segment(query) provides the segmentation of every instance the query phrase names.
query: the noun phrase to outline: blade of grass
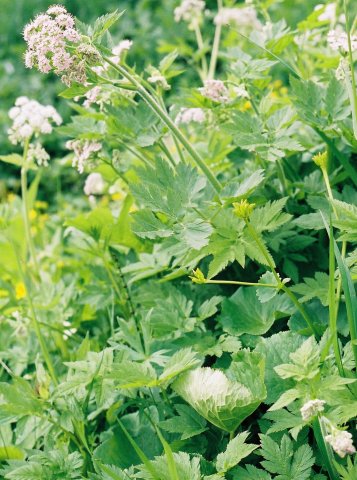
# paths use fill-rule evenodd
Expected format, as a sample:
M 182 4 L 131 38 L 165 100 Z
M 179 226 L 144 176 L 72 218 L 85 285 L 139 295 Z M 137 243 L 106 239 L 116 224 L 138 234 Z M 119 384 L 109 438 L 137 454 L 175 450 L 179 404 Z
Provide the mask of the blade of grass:
M 357 301 L 356 294 L 352 278 L 348 268 L 343 258 L 342 257 L 336 242 L 333 238 L 333 246 L 335 255 L 341 278 L 343 291 L 344 291 L 345 300 L 347 315 L 349 326 L 353 352 L 356 364 L 357 366 L 357 346 L 356 342 L 357 336 Z M 327 222 L 322 212 L 320 211 L 327 233 L 330 234 L 329 227 Z
M 156 431 L 163 446 L 167 460 L 168 464 L 168 467 L 170 475 L 170 480 L 180 480 L 178 474 L 173 454 L 172 450 L 169 444 L 165 439 L 156 425 L 155 427 Z
M 340 349 L 338 341 L 337 324 L 337 308 L 336 301 L 335 278 L 335 259 L 333 238 L 333 228 L 331 220 L 330 216 L 329 229 L 329 325 L 331 333 L 335 357 L 340 376 L 345 376 L 344 370 L 342 362 Z
M 117 417 L 117 421 L 120 427 L 138 456 L 152 476 L 154 480 L 161 480 L 159 475 L 152 463 L 142 450 L 134 439 L 126 429 L 121 421 Z

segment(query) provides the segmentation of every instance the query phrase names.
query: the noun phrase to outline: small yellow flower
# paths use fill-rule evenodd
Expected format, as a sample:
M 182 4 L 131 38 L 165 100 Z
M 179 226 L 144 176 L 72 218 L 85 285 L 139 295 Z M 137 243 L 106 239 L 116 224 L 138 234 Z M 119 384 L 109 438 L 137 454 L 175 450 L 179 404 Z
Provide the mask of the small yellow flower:
M 15 296 L 17 300 L 18 300 L 22 299 L 26 297 L 26 288 L 23 282 L 18 282 L 15 286 Z
M 124 195 L 122 192 L 117 192 L 111 195 L 111 199 L 114 201 L 119 201 L 123 199 Z
M 250 101 L 246 101 L 243 105 L 242 110 L 243 108 L 243 112 L 244 111 L 248 110 L 252 108 L 252 105 Z
M 234 212 L 239 218 L 244 219 L 248 219 L 250 216 L 255 206 L 255 204 L 251 204 L 245 199 L 239 202 L 233 203 L 234 211 Z
M 323 151 L 325 152 L 320 152 L 312 157 L 312 159 L 316 165 L 323 169 L 325 169 L 327 168 L 327 164 L 328 156 L 327 151 Z
M 277 80 L 275 80 L 272 85 L 274 89 L 279 89 L 283 85 L 281 80 L 279 79 Z
M 13 193 L 9 193 L 7 196 L 7 200 L 10 204 L 11 203 L 16 199 L 16 195 Z
M 56 264 L 59 269 L 60 267 L 60 269 L 64 267 L 65 264 L 63 260 L 58 260 Z
M 30 221 L 32 221 L 36 219 L 37 215 L 37 214 L 36 210 L 32 209 L 29 212 L 29 217 Z
M 288 88 L 286 87 L 281 87 L 279 91 L 282 96 L 286 96 L 288 93 Z
M 42 201 L 39 200 L 35 201 L 35 208 L 44 210 L 48 208 L 48 203 L 46 201 Z

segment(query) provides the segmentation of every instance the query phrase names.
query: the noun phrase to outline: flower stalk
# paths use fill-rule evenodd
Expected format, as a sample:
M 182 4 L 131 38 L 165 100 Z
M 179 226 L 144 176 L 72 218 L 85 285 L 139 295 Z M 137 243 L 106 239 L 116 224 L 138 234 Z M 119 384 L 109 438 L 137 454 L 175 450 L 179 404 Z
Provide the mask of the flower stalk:
M 106 62 L 137 88 L 138 93 L 152 110 L 154 111 L 167 127 L 171 130 L 173 134 L 186 149 L 196 165 L 201 169 L 214 189 L 218 192 L 221 190 L 221 185 L 209 168 L 187 139 L 169 116 L 156 101 L 152 96 L 143 86 L 137 78 L 125 68 L 118 64 L 113 63 L 108 57 L 103 57 Z

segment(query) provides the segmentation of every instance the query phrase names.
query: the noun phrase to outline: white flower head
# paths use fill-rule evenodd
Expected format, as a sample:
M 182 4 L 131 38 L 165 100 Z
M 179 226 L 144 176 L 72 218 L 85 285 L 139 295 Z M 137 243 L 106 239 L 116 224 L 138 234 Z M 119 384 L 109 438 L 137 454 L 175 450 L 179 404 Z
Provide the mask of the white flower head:
M 239 84 L 241 85 L 235 86 L 234 85 L 233 90 L 237 97 L 242 98 L 249 98 L 249 94 L 248 92 L 243 84 Z
M 27 44 L 27 50 L 25 54 L 25 65 L 29 68 L 36 68 L 43 73 L 48 73 L 51 71 L 60 76 L 62 81 L 69 86 L 73 81 L 83 84 L 87 81 L 86 70 L 86 61 L 96 58 L 94 48 L 87 44 L 81 44 L 82 38 L 80 34 L 76 29 L 75 22 L 73 16 L 67 12 L 66 8 L 62 5 L 55 5 L 48 8 L 47 12 L 39 15 L 24 28 L 24 38 Z
M 180 6 L 176 7 L 174 11 L 174 17 L 176 22 L 184 21 L 184 22 L 188 23 L 190 28 L 193 28 L 200 23 L 203 13 L 205 9 L 205 2 L 202 0 L 182 0 Z
M 300 410 L 302 418 L 305 422 L 308 422 L 316 416 L 319 412 L 323 412 L 324 410 L 325 401 L 317 399 L 316 399 L 306 402 Z
M 83 173 L 85 165 L 92 155 L 92 154 L 97 152 L 102 149 L 102 144 L 98 142 L 90 140 L 78 139 L 80 140 L 71 140 L 66 142 L 66 148 L 73 150 L 74 154 L 73 160 L 72 162 L 72 166 L 78 169 L 79 173 Z
M 53 128 L 52 124 L 59 125 L 62 123 L 62 119 L 54 107 L 47 105 L 43 105 L 35 100 L 31 100 L 24 96 L 20 96 L 15 102 L 15 106 L 10 109 L 8 114 L 13 123 L 8 132 L 11 143 L 16 144 L 22 144 L 33 136 L 37 137 L 41 134 L 48 134 L 52 132 Z
M 336 453 L 343 459 L 346 455 L 353 455 L 356 451 L 352 441 L 352 436 L 349 432 L 342 430 L 334 429 L 331 434 L 327 435 L 325 439 L 331 446 Z
M 99 195 L 103 193 L 105 186 L 105 184 L 102 176 L 100 173 L 94 172 L 89 175 L 86 179 L 84 187 L 84 192 L 87 196 L 94 195 Z
M 176 117 L 175 122 L 177 125 L 184 124 L 188 124 L 192 122 L 199 123 L 204 123 L 206 119 L 206 116 L 204 110 L 200 108 L 181 108 L 181 110 L 180 111 Z
M 48 161 L 50 157 L 46 150 L 43 148 L 41 144 L 37 142 L 37 143 L 33 144 L 32 142 L 29 146 L 27 155 L 28 161 L 36 162 L 39 166 L 48 166 Z
M 341 51 L 346 54 L 349 50 L 347 33 L 344 31 L 334 30 L 330 30 L 327 36 L 327 40 L 332 50 L 337 51 Z M 351 35 L 351 48 L 352 52 L 357 51 L 357 35 Z
M 258 20 L 257 15 L 255 8 L 251 6 L 240 8 L 221 8 L 213 20 L 216 25 L 232 25 L 236 27 L 240 27 L 254 29 L 261 29 L 263 24 Z
M 325 5 L 323 4 L 319 4 L 315 6 L 314 11 L 317 11 L 322 10 L 322 11 L 318 17 L 318 21 L 322 21 L 320 22 L 327 21 L 334 23 L 336 20 L 336 3 L 330 3 Z
M 201 95 L 213 101 L 220 103 L 226 103 L 229 99 L 228 94 L 229 94 L 228 90 L 222 81 L 218 80 L 211 79 L 204 81 L 204 86 L 198 89 Z

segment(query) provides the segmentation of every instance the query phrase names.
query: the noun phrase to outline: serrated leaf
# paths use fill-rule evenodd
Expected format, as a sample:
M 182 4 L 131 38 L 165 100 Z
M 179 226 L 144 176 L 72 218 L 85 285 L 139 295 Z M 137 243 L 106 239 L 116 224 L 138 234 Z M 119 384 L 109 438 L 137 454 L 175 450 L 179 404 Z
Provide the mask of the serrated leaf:
M 249 435 L 249 431 L 240 433 L 228 443 L 226 450 L 218 455 L 216 461 L 216 468 L 219 473 L 224 473 L 226 472 L 238 464 L 241 460 L 249 455 L 258 447 L 258 445 L 250 444 L 245 443 Z

